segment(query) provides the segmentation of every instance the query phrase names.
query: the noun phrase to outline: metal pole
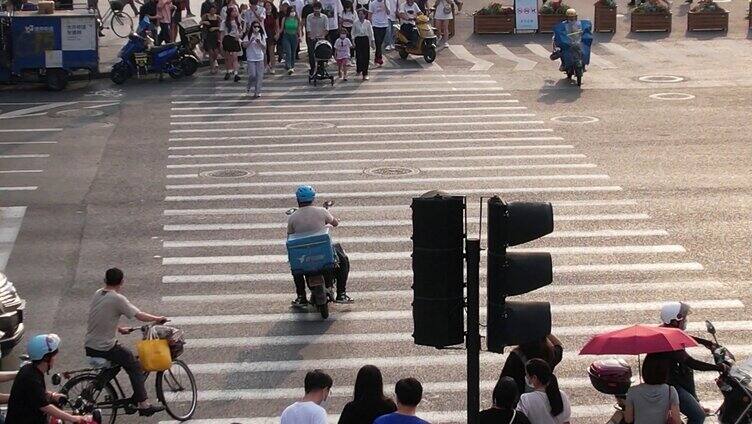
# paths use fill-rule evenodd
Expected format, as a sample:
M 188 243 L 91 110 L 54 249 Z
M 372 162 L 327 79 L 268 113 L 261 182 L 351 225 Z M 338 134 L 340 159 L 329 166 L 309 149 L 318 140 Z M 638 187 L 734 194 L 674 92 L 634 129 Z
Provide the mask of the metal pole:
M 466 339 L 467 361 L 467 424 L 479 424 L 480 401 L 479 384 L 480 362 L 479 364 L 480 345 L 479 286 L 480 239 L 466 239 L 467 281 L 467 332 Z

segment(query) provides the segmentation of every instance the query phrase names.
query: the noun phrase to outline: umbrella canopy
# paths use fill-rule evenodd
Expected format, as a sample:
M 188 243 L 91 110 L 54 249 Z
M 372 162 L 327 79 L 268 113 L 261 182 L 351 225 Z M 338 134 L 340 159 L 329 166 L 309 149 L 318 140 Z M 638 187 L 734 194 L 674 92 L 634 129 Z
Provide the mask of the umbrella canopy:
M 594 336 L 580 351 L 581 356 L 587 354 L 593 355 L 622 354 L 634 355 L 681 350 L 698 345 L 693 338 L 680 329 L 676 328 L 661 327 L 642 325 L 635 325 L 626 328 Z

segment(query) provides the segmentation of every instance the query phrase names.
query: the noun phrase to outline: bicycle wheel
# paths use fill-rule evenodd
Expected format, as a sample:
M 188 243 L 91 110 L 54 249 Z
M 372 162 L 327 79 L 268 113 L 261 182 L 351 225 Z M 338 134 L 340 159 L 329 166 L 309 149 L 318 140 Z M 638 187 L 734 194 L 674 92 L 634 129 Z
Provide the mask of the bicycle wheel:
M 129 36 L 133 30 L 133 19 L 126 12 L 121 11 L 114 12 L 110 21 L 110 26 L 113 32 L 120 38 L 124 38 Z
M 95 409 L 99 409 L 102 414 L 102 424 L 114 424 L 117 416 L 117 407 L 113 404 L 119 398 L 115 389 L 111 383 L 107 383 L 101 390 L 97 391 L 94 386 L 96 380 L 96 376 L 92 374 L 83 374 L 74 377 L 67 382 L 61 389 L 60 393 L 68 397 L 69 402 L 65 409 L 76 414 L 90 414 Z
M 156 382 L 156 393 L 159 400 L 164 405 L 167 412 L 171 417 L 179 421 L 185 421 L 191 418 L 195 412 L 197 404 L 197 389 L 194 377 L 187 364 L 177 358 L 172 363 L 170 369 L 157 373 Z

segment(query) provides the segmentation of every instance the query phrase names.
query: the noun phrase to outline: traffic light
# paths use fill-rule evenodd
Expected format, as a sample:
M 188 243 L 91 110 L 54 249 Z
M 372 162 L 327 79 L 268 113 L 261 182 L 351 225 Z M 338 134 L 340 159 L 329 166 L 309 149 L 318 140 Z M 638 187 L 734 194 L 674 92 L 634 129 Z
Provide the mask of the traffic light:
M 524 294 L 552 283 L 552 261 L 550 253 L 525 253 L 507 252 L 507 248 L 540 238 L 553 231 L 553 210 L 550 203 L 532 202 L 517 202 L 505 203 L 498 197 L 494 196 L 488 202 L 487 315 L 487 347 L 490 352 L 502 353 L 505 346 L 516 345 L 540 339 L 551 333 L 551 317 L 550 304 L 546 302 L 531 302 L 507 301 L 505 297 Z
M 413 278 L 413 336 L 415 344 L 440 348 L 464 343 L 464 260 L 463 245 L 465 233 L 464 222 L 465 198 L 457 196 L 449 196 L 441 192 L 433 191 L 412 200 L 413 246 L 412 258 Z

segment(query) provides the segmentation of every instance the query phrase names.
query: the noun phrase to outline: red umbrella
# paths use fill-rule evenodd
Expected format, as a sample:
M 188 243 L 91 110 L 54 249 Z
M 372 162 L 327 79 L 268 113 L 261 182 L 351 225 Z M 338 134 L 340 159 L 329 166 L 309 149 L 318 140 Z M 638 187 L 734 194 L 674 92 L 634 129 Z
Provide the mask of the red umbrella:
M 580 350 L 580 355 L 591 354 L 591 355 L 624 354 L 635 355 L 680 350 L 698 345 L 693 338 L 680 329 L 676 328 L 661 327 L 642 325 L 635 325 L 627 328 L 596 335 Z

